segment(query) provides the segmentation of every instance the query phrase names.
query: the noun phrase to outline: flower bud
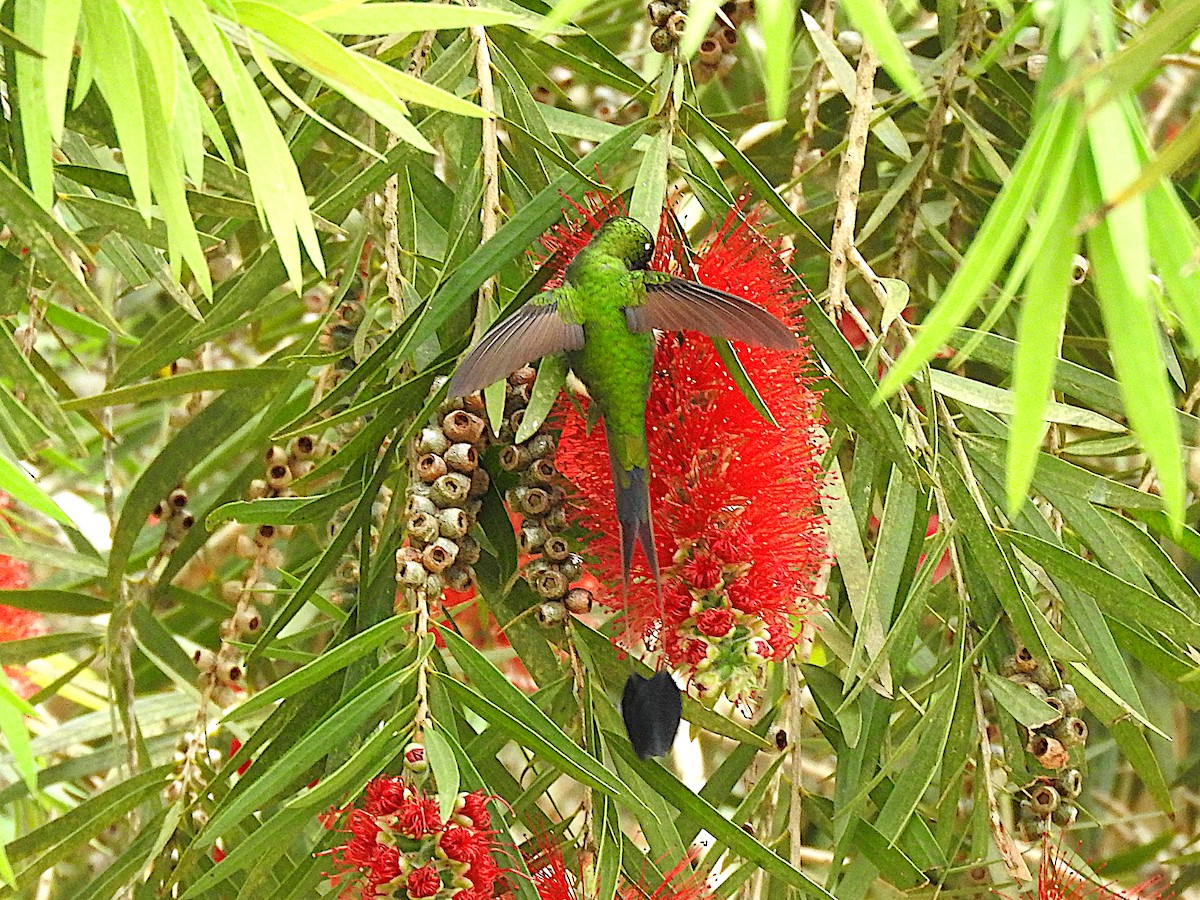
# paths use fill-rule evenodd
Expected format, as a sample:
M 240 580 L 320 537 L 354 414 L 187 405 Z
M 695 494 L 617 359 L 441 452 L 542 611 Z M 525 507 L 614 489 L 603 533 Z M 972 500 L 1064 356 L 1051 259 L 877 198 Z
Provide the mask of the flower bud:
M 411 743 L 405 747 L 403 754 L 404 765 L 406 769 L 415 773 L 422 773 L 428 770 L 428 762 L 425 749 L 423 745 L 419 743 Z
M 239 534 L 235 542 L 234 551 L 235 555 L 243 559 L 255 559 L 258 555 L 259 549 L 252 538 L 245 534 Z
M 591 592 L 582 588 L 574 588 L 569 591 L 563 601 L 566 608 L 569 612 L 575 615 L 580 615 L 585 614 L 591 611 L 593 604 L 593 596 Z
M 243 582 L 236 580 L 227 580 L 221 586 L 221 593 L 222 599 L 229 603 L 235 603 L 239 601 L 243 592 Z
M 846 56 L 851 58 L 855 58 L 861 53 L 863 45 L 863 39 L 860 33 L 851 30 L 847 30 L 839 33 L 836 37 L 836 43 L 839 50 Z

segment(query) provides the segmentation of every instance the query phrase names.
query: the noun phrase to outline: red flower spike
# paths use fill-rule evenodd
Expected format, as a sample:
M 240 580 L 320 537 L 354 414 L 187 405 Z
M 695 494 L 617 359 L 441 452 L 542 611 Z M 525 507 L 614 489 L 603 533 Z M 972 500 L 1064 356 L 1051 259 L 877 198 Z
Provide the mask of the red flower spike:
M 47 628 L 41 615 L 37 612 L 0 604 L 0 642 L 19 640 L 46 634 Z M 0 591 L 26 589 L 30 584 L 30 572 L 28 564 L 24 561 L 0 554 Z M 34 695 L 40 688 L 26 677 L 24 666 L 4 666 L 5 671 L 15 692 L 26 699 Z M 8 496 L 0 492 L 0 516 L 9 504 Z
M 735 345 L 743 366 L 781 427 L 770 428 L 739 391 L 707 338 L 689 332 L 660 336 L 647 412 L 651 465 L 651 493 L 657 553 L 665 565 L 662 645 L 669 664 L 683 666 L 697 692 L 713 700 L 722 690 L 736 697 L 753 691 L 765 663 L 756 657 L 765 649 L 773 661 L 784 658 L 797 640 L 800 618 L 816 608 L 815 580 L 826 559 L 825 523 L 819 503 L 822 486 L 819 395 L 812 388 L 807 348 L 785 352 Z M 738 208 L 703 242 L 689 262 L 687 249 L 674 234 L 671 212 L 665 212 L 650 269 L 670 272 L 747 298 L 785 320 L 792 319 L 806 290 L 781 260 L 779 247 L 766 241 L 752 228 L 758 216 Z M 589 549 L 599 559 L 595 574 L 612 587 L 621 583 L 620 546 L 603 428 L 587 434 L 585 419 L 571 403 L 559 402 L 564 424 L 556 463 L 577 490 L 575 521 L 594 536 Z M 574 223 L 556 226 L 542 241 L 549 251 L 563 251 L 554 266 L 561 271 L 606 219 L 621 212 L 618 203 L 590 198 Z M 640 576 L 630 585 L 623 643 L 628 646 L 659 631 L 659 607 L 652 579 Z M 599 593 L 600 601 L 613 609 L 623 608 L 619 587 Z
M 1168 896 L 1157 877 L 1147 879 L 1129 888 L 1125 888 L 1114 882 L 1101 883 L 1092 875 L 1085 874 L 1070 862 L 1061 845 L 1061 836 L 1056 842 L 1047 831 L 1043 836 L 1042 856 L 1038 874 L 1038 900 L 1160 900 Z
M 461 795 L 461 810 L 471 809 L 475 816 L 456 815 L 452 822 L 443 823 L 439 818 L 437 801 L 401 777 L 382 776 L 367 784 L 362 808 L 334 809 L 319 818 L 325 828 L 347 834 L 346 841 L 328 851 L 336 871 L 327 874 L 333 887 L 348 877 L 349 883 L 338 896 L 344 898 L 356 897 L 362 900 L 391 897 L 413 900 L 437 896 L 450 896 L 460 900 L 489 900 L 501 871 L 491 856 L 495 846 L 486 807 L 487 798 L 480 792 Z

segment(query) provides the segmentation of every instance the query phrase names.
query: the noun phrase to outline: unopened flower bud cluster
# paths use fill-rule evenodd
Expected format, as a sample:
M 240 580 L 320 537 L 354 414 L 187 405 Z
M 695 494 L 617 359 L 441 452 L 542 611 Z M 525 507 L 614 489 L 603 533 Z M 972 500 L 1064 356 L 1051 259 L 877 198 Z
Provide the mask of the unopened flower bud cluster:
M 487 446 L 488 434 L 483 397 L 478 393 L 442 402 L 409 447 L 410 474 L 404 511 L 406 545 L 397 551 L 396 579 L 407 596 L 422 592 L 426 600 L 437 602 L 445 589 L 466 590 L 474 583 L 473 567 L 480 555 L 480 543 L 470 535 L 490 484 L 488 473 L 480 465 L 480 458 Z M 438 391 L 445 379 L 436 382 L 433 389 Z
M 554 463 L 558 438 L 543 424 L 531 437 L 520 443 L 513 442 L 523 420 L 536 378 L 536 370 L 527 366 L 510 375 L 506 387 L 505 420 L 500 437 L 507 442 L 500 455 L 501 468 L 519 477 L 518 484 L 507 490 L 505 499 L 509 509 L 523 517 L 517 540 L 519 554 L 529 557 L 522 574 L 540 601 L 536 615 L 541 624 L 550 627 L 563 624 L 569 614 L 582 614 L 591 610 L 593 599 L 591 591 L 571 585 L 583 575 L 582 558 L 572 550 L 572 544 L 566 535 L 569 522 L 563 480 Z
M 677 629 L 684 651 L 685 673 L 690 674 L 690 683 L 703 702 L 713 704 L 724 694 L 732 699 L 744 697 L 756 690 L 763 680 L 768 662 L 775 654 L 770 629 L 760 616 L 741 610 L 730 600 L 729 587 L 750 568 L 746 563 L 724 561 L 700 542 L 679 548 L 673 560 L 674 566 L 689 575 L 684 581 L 691 599 L 687 614 Z
M 1052 720 L 1034 729 L 1027 729 L 1027 751 L 1047 773 L 1020 789 L 1019 829 L 1026 839 L 1033 840 L 1047 830 L 1051 822 L 1064 827 L 1073 824 L 1078 814 L 1076 802 L 1082 790 L 1083 776 L 1079 769 L 1072 767 L 1072 758 L 1081 759 L 1088 734 L 1087 724 L 1079 716 L 1082 706 L 1074 687 L 1061 680 L 1062 668 L 1056 663 L 1050 667 L 1039 662 L 1025 646 L 1018 646 L 1013 656 L 1004 661 L 1001 673 L 1052 709 Z

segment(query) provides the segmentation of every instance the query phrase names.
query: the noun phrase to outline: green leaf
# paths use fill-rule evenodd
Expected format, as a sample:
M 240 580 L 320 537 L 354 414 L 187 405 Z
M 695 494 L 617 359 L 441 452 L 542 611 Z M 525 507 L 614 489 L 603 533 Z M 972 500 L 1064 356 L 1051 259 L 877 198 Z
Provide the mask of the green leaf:
M 989 211 L 962 263 L 931 314 L 924 321 L 915 338 L 888 372 L 879 386 L 875 403 L 892 394 L 937 352 L 956 327 L 962 324 L 994 281 L 1025 227 L 1025 217 L 1043 185 L 1053 179 L 1057 170 L 1077 164 L 1070 155 L 1061 152 L 1063 146 L 1070 146 L 1069 136 L 1078 128 L 1079 111 L 1074 103 L 1060 103 L 1039 119 L 1013 170 L 1013 177 L 1004 186 Z
M 644 225 L 651 234 L 657 235 L 667 187 L 667 164 L 672 144 L 672 132 L 665 124 L 652 136 L 650 146 L 641 158 L 629 206 L 629 216 Z
M 1135 618 L 1143 625 L 1155 629 L 1183 644 L 1200 645 L 1200 625 L 1185 613 L 1154 595 L 1122 580 L 1099 566 L 1051 544 L 1026 534 L 1011 532 L 1007 536 L 1020 550 L 1044 567 L 1052 578 L 1066 580 L 1068 584 L 1091 595 L 1109 617 L 1121 619 Z
M 865 41 L 871 44 L 883 66 L 899 87 L 912 98 L 920 101 L 924 94 L 924 90 L 913 68 L 906 51 L 888 18 L 887 10 L 881 0 L 844 0 L 844 9 Z
M 332 649 L 322 653 L 310 662 L 279 678 L 227 712 L 222 721 L 227 722 L 242 720 L 321 682 L 333 673 L 343 670 L 353 662 L 383 646 L 387 641 L 403 634 L 408 625 L 409 615 L 398 615 L 383 621 L 357 634 Z
M 356 485 L 347 485 L 326 494 L 292 497 L 266 498 L 249 501 L 234 501 L 223 504 L 210 512 L 205 520 L 205 529 L 211 532 L 226 521 L 237 521 L 244 524 L 268 524 L 283 525 L 306 524 L 327 520 L 341 507 L 358 499 L 361 493 Z
M 1063 716 L 1059 711 L 1034 695 L 1028 690 L 1006 678 L 983 671 L 983 680 L 992 693 L 997 703 L 1026 728 L 1035 729 L 1059 720 Z
M 688 820 L 696 823 L 733 852 L 759 867 L 772 877 L 795 888 L 806 896 L 832 900 L 832 895 L 727 818 L 706 800 L 686 786 L 656 761 L 642 761 L 637 759 L 632 748 L 626 740 L 614 736 L 611 746 L 650 786 L 655 792 L 664 798 Z
M 750 404 L 769 425 L 778 429 L 778 423 L 750 378 L 736 352 L 729 341 L 719 338 L 710 338 L 710 341 L 738 389 Z
M 458 796 L 460 784 L 460 774 L 454 749 L 449 739 L 433 728 L 426 728 L 423 735 L 425 749 L 436 786 L 440 818 L 445 821 L 453 813 Z
M 542 425 L 557 399 L 565 382 L 567 367 L 565 357 L 555 354 L 543 358 L 538 367 L 536 379 L 519 427 L 513 441 L 519 444 L 529 439 Z
M 49 517 L 62 524 L 73 528 L 74 524 L 70 518 L 49 495 L 42 490 L 19 465 L 9 459 L 5 453 L 0 450 L 0 490 L 9 495 L 17 501 Z

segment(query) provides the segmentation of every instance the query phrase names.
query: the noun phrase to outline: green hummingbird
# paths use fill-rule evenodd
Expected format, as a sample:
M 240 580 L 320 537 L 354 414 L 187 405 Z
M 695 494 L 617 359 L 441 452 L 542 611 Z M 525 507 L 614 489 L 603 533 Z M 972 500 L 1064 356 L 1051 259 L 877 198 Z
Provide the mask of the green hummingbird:
M 447 388 L 452 398 L 483 389 L 541 356 L 564 352 L 570 368 L 586 388 L 605 425 L 621 539 L 624 581 L 627 589 L 635 547 L 640 543 L 661 598 L 661 579 L 654 541 L 648 485 L 650 464 L 645 415 L 650 389 L 655 339 L 653 330 L 692 330 L 714 337 L 778 349 L 795 349 L 799 342 L 787 327 L 767 311 L 742 298 L 695 282 L 647 269 L 654 250 L 654 236 L 639 222 L 625 216 L 608 219 L 566 268 L 562 285 L 540 294 L 488 331 L 461 363 Z

